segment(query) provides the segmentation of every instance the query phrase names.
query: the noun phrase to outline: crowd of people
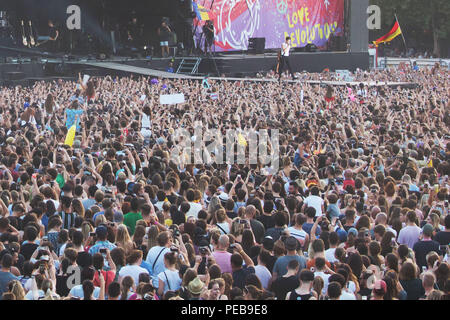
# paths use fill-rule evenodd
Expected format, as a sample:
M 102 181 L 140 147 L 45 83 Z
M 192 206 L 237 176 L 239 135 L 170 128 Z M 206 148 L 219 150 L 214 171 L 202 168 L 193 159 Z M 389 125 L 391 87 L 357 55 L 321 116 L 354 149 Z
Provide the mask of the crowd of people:
M 357 72 L 352 75 L 361 84 L 355 87 L 308 84 L 305 80 L 334 80 L 336 75 L 325 70 L 322 74 L 299 73 L 297 82 L 208 81 L 155 79 L 109 76 L 76 82 L 68 81 L 38 82 L 31 87 L 0 87 L 0 297 L 4 300 L 337 300 L 449 300 L 449 267 L 450 217 L 448 213 L 450 157 L 449 71 L 436 66 L 432 68 L 409 68 Z M 248 130 L 279 130 L 279 169 L 269 171 L 264 163 L 251 164 L 215 163 L 214 159 L 195 165 L 177 146 L 183 138 L 177 135 L 177 129 L 183 128 L 192 133 L 199 127 L 205 130 L 214 128 L 226 135 L 227 130 L 240 128 L 245 140 Z M 184 93 L 186 103 L 161 106 L 158 96 L 163 93 Z M 366 81 L 404 81 L 416 84 L 412 87 L 367 86 Z M 66 139 L 75 126 L 77 132 L 72 142 Z M 172 161 L 175 151 L 180 161 Z M 263 77 L 275 78 L 272 72 Z

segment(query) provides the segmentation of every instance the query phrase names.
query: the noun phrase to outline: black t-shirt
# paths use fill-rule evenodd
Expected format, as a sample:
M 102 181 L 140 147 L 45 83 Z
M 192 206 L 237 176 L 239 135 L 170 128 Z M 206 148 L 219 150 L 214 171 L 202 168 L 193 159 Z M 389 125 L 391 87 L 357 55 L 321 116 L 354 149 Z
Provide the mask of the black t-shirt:
M 20 254 L 22 254 L 26 261 L 29 261 L 34 252 L 39 246 L 38 244 L 32 243 L 25 243 L 27 244 L 22 245 L 20 250 Z
M 57 35 L 57 31 L 56 27 L 49 27 L 48 32 L 49 32 L 49 36 L 53 39 L 55 39 Z
M 372 291 L 373 290 L 366 288 L 361 289 L 358 293 L 360 296 L 364 296 L 368 297 L 367 300 L 370 300 L 371 295 Z
M 282 231 L 283 233 L 284 228 L 277 227 L 275 228 L 271 228 L 267 230 L 265 236 L 271 236 L 274 242 L 278 240 L 280 238 Z
M 254 234 L 256 242 L 261 244 L 263 240 L 265 231 L 265 227 L 264 226 L 260 221 L 253 219 L 250 221 L 251 228 Z
M 299 280 L 297 276 L 291 276 L 289 277 L 281 277 L 276 279 L 272 284 L 271 291 L 274 292 L 274 293 L 277 298 L 277 300 L 285 300 L 286 298 L 287 293 L 292 291 L 296 289 L 300 284 Z
M 203 33 L 205 34 L 206 38 L 210 39 L 214 37 L 214 31 L 210 31 L 215 29 L 213 25 L 209 25 L 205 24 L 202 29 L 203 29 Z
M 441 245 L 449 245 L 450 243 L 450 232 L 448 231 L 439 231 L 435 236 L 433 240 L 437 242 Z
M 233 220 L 233 219 L 237 217 L 237 213 L 236 213 L 233 211 L 226 211 L 226 213 L 228 217 L 229 218 Z
M 135 41 L 136 40 L 140 37 L 142 28 L 141 27 L 139 24 L 135 24 L 131 22 L 128 26 L 128 30 Z
M 271 228 L 275 227 L 275 220 L 273 216 L 263 215 L 261 215 L 256 219 L 262 223 L 266 231 L 267 230 Z
M 56 293 L 62 297 L 67 297 L 70 291 L 70 290 L 67 285 L 67 281 L 69 277 L 69 275 L 57 275 L 56 278 Z
M 267 265 L 266 266 L 270 273 L 272 273 L 274 266 L 278 258 L 276 256 L 272 256 L 272 254 L 269 259 L 269 261 L 267 261 Z
M 432 241 L 419 241 L 414 245 L 413 249 L 415 253 L 416 262 L 420 269 L 421 271 L 423 266 L 427 267 L 426 256 L 427 254 L 432 251 L 439 252 L 439 243 L 435 241 L 431 240 Z
M 409 280 L 405 281 L 400 279 L 400 283 L 406 292 L 407 294 L 407 300 L 417 300 L 426 293 L 422 285 L 422 281 L 419 279 L 412 279 L 414 280 Z
M 177 196 L 173 194 L 167 196 L 166 197 L 171 204 L 175 204 L 177 199 Z
M 255 271 L 254 267 L 246 267 L 246 266 L 241 269 L 233 272 L 232 277 L 233 275 L 233 287 L 237 287 L 241 289 L 243 289 L 244 288 L 246 279 L 249 274 L 253 274 L 256 272 Z

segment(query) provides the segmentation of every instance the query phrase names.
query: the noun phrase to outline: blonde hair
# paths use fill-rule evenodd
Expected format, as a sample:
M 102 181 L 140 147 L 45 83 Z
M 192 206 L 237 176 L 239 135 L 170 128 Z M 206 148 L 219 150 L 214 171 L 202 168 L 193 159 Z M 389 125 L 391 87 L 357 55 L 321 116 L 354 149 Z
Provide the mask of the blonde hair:
M 240 223 L 240 218 L 234 218 L 232 222 L 231 229 L 230 233 L 235 237 L 239 237 L 238 236 L 243 234 L 244 229 L 244 225 Z
M 73 210 L 77 213 L 77 215 L 83 218 L 84 218 L 85 212 L 84 206 L 83 206 L 81 201 L 78 199 L 74 199 L 72 202 L 72 206 Z
M 445 293 L 439 290 L 437 290 L 433 289 L 428 295 L 426 299 L 427 300 L 442 300 L 442 297 L 444 294 Z
M 93 228 L 91 224 L 90 223 L 85 221 L 85 222 L 82 223 L 81 227 L 81 231 L 83 235 L 83 240 L 86 241 L 89 237 L 89 233 L 93 232 Z
M 95 226 L 97 227 L 101 224 L 106 224 L 107 222 L 107 220 L 104 214 L 101 214 L 97 216 L 95 220 Z
M 126 255 L 128 255 L 129 251 L 133 249 L 133 243 L 130 236 L 127 227 L 122 224 L 118 226 L 118 227 L 116 235 L 116 244 L 120 247 L 122 247 L 125 251 Z
M 25 293 L 24 289 L 21 284 L 20 281 L 16 280 L 13 280 L 11 283 L 11 288 L 10 292 L 13 293 L 17 301 L 18 300 L 25 300 Z
M 202 176 L 199 181 L 198 186 L 199 189 L 202 194 L 203 194 L 208 187 L 209 183 L 204 177 L 205 176 Z

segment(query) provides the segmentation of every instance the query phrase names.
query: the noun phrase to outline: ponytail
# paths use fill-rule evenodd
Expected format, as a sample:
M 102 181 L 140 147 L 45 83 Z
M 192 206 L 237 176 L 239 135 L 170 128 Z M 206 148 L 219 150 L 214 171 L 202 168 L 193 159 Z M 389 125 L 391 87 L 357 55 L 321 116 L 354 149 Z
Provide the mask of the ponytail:
M 128 296 L 128 293 L 132 287 L 134 282 L 133 278 L 129 276 L 127 276 L 122 279 L 121 288 L 121 295 L 120 300 L 127 300 Z

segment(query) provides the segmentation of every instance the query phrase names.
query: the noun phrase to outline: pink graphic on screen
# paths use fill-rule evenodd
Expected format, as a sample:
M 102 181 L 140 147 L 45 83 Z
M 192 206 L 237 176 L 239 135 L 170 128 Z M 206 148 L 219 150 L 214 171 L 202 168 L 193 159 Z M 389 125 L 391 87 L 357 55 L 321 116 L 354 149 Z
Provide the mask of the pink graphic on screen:
M 332 34 L 339 36 L 343 34 L 344 16 L 344 0 L 214 0 L 194 0 L 200 5 L 209 10 L 210 19 L 214 21 L 215 33 L 215 43 L 216 51 L 226 51 L 247 50 L 249 38 L 255 38 L 262 37 L 266 38 L 266 49 L 279 48 L 287 35 L 292 38 L 292 47 L 304 47 L 311 43 L 319 47 L 325 46 Z M 196 34 L 197 42 L 201 35 L 204 22 L 194 19 L 194 26 L 198 24 Z

